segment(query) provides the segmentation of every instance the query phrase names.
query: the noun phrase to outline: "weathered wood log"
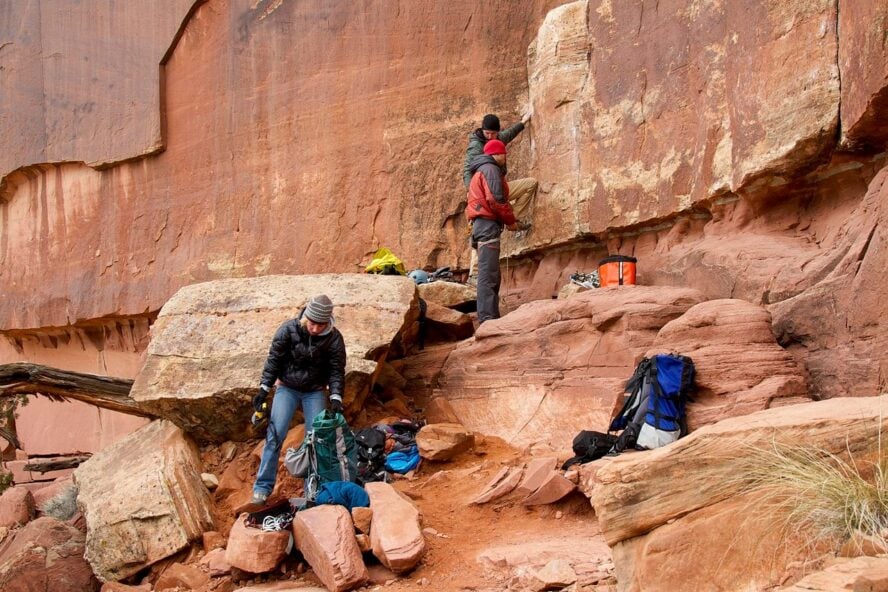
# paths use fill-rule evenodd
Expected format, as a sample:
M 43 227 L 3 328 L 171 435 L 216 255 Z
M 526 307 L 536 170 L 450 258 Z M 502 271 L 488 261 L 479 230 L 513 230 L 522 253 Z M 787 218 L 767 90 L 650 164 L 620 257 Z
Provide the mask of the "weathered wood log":
M 65 457 L 57 457 L 42 459 L 35 459 L 25 465 L 24 470 L 42 473 L 58 470 L 76 468 L 82 463 L 91 458 L 90 454 Z
M 57 399 L 79 400 L 96 406 L 134 415 L 149 417 L 157 417 L 128 396 L 133 380 L 66 371 L 33 363 L 13 363 L 0 366 L 0 397 L 24 394 L 42 395 Z

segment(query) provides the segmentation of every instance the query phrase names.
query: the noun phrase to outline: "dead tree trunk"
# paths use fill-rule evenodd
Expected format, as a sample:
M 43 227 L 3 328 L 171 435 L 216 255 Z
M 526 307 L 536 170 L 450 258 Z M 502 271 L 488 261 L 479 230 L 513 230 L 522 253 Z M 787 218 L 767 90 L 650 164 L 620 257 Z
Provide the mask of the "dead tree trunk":
M 79 400 L 100 407 L 133 415 L 152 417 L 157 417 L 128 396 L 133 382 L 129 379 L 116 378 L 66 371 L 31 363 L 13 363 L 0 366 L 0 397 L 24 394 L 44 395 L 58 400 L 64 399 Z

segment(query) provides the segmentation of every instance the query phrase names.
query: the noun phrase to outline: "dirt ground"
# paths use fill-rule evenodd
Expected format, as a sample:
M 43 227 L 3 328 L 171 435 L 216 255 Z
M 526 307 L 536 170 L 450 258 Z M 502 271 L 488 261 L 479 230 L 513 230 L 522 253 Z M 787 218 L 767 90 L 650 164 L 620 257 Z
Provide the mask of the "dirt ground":
M 577 491 L 556 504 L 525 508 L 518 499 L 508 497 L 483 505 L 469 504 L 501 467 L 518 465 L 530 459 L 498 439 L 478 436 L 475 449 L 447 463 L 424 461 L 411 479 L 399 478 L 392 485 L 413 500 L 421 513 L 427 548 L 423 560 L 411 573 L 395 578 L 381 566 L 373 566 L 373 555 L 365 554 L 372 580 L 360 590 L 427 591 L 488 591 L 533 589 L 533 571 L 555 558 L 568 559 L 579 577 L 575 590 L 614 590 L 612 554 L 600 534 L 594 514 L 588 500 Z M 256 441 L 240 445 L 216 496 L 218 526 L 226 536 L 234 519 L 234 509 L 247 498 L 257 462 L 253 452 Z M 233 578 L 238 586 L 277 580 L 294 580 L 320 585 L 296 552 L 277 572 L 252 579 Z M 281 495 L 294 495 L 301 490 L 301 481 L 286 475 L 279 475 Z M 222 471 L 225 463 L 219 459 L 219 450 L 206 450 L 204 456 L 210 466 L 216 458 L 220 461 L 214 469 Z M 238 473 L 239 491 L 230 491 L 233 473 Z M 230 589 L 231 583 L 219 581 L 216 590 Z

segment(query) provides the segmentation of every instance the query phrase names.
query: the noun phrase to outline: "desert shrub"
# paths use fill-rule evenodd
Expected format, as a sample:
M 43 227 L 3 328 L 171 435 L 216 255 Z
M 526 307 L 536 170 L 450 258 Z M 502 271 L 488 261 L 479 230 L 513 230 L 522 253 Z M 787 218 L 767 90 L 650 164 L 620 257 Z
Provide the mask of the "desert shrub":
M 757 512 L 772 511 L 782 517 L 782 527 L 791 533 L 802 534 L 812 545 L 824 543 L 840 544 L 857 530 L 885 541 L 888 525 L 888 459 L 880 449 L 874 460 L 857 458 L 849 452 L 839 455 L 818 448 L 793 446 L 776 442 L 766 448 L 753 448 L 746 452 L 733 479 L 739 480 L 741 492 L 756 492 Z
M 12 485 L 14 479 L 12 473 L 4 470 L 0 468 L 0 493 L 2 493 L 8 488 Z
M 72 483 L 58 494 L 54 497 L 46 501 L 41 508 L 43 514 L 63 521 L 69 519 L 74 516 L 77 511 L 76 500 L 78 492 L 77 486 Z

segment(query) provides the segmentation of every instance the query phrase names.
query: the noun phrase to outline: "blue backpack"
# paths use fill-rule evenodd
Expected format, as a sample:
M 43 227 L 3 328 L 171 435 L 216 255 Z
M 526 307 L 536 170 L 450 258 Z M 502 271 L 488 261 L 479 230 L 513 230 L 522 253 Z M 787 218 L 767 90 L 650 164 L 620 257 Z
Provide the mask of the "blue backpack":
M 610 425 L 610 431 L 623 430 L 610 453 L 618 453 L 628 448 L 651 449 L 669 444 L 687 433 L 685 407 L 691 393 L 695 376 L 695 366 L 689 357 L 673 354 L 659 354 L 641 361 L 626 386 L 627 397 L 622 408 Z

